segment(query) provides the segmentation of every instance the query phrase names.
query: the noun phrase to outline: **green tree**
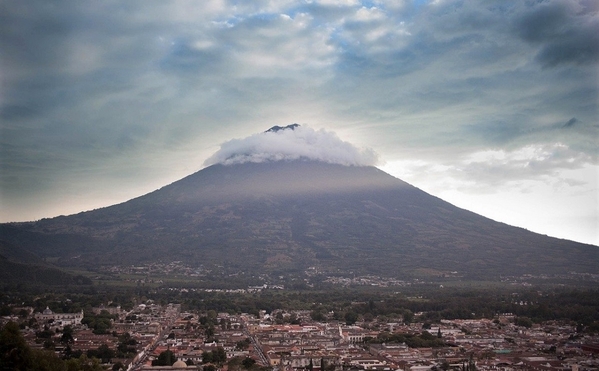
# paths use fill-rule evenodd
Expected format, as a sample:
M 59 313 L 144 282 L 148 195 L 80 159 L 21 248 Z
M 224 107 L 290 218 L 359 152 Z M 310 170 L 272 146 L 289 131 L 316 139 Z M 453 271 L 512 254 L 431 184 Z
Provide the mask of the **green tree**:
M 351 325 L 355 324 L 358 319 L 358 314 L 354 311 L 352 310 L 345 313 L 344 318 L 346 322 L 347 325 Z
M 94 357 L 100 359 L 104 363 L 110 362 L 111 359 L 115 357 L 115 353 L 113 349 L 111 349 L 107 344 L 103 344 L 95 350 L 92 349 L 87 351 L 87 356 L 91 358 L 92 357 Z
M 70 344 L 74 342 L 74 339 L 72 335 L 73 333 L 73 331 L 72 327 L 67 325 L 63 329 L 63 333 L 60 339 L 60 342 L 63 344 Z
M 213 361 L 219 363 L 221 363 L 225 362 L 227 358 L 226 353 L 223 347 L 219 346 L 213 352 Z
M 53 350 L 55 349 L 55 345 L 53 341 L 50 339 L 46 339 L 43 344 L 44 349 Z
M 31 365 L 32 356 L 31 351 L 19 330 L 18 324 L 14 322 L 8 322 L 4 327 L 0 333 L 0 359 L 4 369 L 22 370 L 29 369 Z
M 31 350 L 20 333 L 17 325 L 10 321 L 0 332 L 0 365 L 2 370 L 23 370 L 58 371 L 104 371 L 100 364 L 98 359 L 90 359 L 84 355 L 78 358 L 72 358 L 65 361 L 61 359 L 52 351 L 40 350 Z
M 137 353 L 135 346 L 138 342 L 127 332 L 120 336 L 119 337 L 119 343 L 117 347 L 117 351 L 119 352 L 118 356 L 121 357 L 126 357 L 127 354 L 133 353 Z
M 250 369 L 256 362 L 253 358 L 247 357 L 242 361 L 243 368 Z
M 312 320 L 319 322 L 323 322 L 326 321 L 326 316 L 319 310 L 313 310 L 310 314 Z
M 112 326 L 112 321 L 118 316 L 109 314 L 106 310 L 102 310 L 100 314 L 94 315 L 96 314 L 85 313 L 83 318 L 82 323 L 93 329 L 93 333 L 98 334 L 106 334 Z
M 33 370 L 56 371 L 62 371 L 65 366 L 65 361 L 61 360 L 53 351 L 43 350 L 37 350 L 33 352 L 32 362 L 32 366 Z
M 152 361 L 152 366 L 172 366 L 177 360 L 177 359 L 175 355 L 172 351 L 168 350 L 167 350 L 160 353 L 157 359 Z
M 89 358 L 85 355 L 80 356 L 82 357 L 77 358 L 73 358 L 66 361 L 66 370 L 69 371 L 105 371 L 103 367 L 101 366 L 100 361 L 96 358 Z
M 42 339 L 50 339 L 54 334 L 54 332 L 49 329 L 48 325 L 45 325 L 43 331 L 40 331 L 36 332 L 36 337 Z
M 219 346 L 213 351 L 204 352 L 202 355 L 202 362 L 205 363 L 215 363 L 220 364 L 224 363 L 227 359 L 226 353 L 223 347 Z
M 208 326 L 205 331 L 205 335 L 207 339 L 211 339 L 215 334 L 215 330 L 213 326 Z
M 414 317 L 414 315 L 412 311 L 408 309 L 405 309 L 403 312 L 403 319 L 404 323 L 408 324 L 412 322 Z
M 202 353 L 202 361 L 205 365 L 207 363 L 212 363 L 213 361 L 213 352 L 209 351 L 205 351 L 207 352 Z
M 300 324 L 299 318 L 298 318 L 296 313 L 292 313 L 289 318 L 290 325 L 291 324 L 297 325 Z
M 236 349 L 239 350 L 246 350 L 248 349 L 251 342 L 252 341 L 248 338 L 245 339 L 237 342 L 236 345 Z
M 531 319 L 527 317 L 517 317 L 515 321 L 515 324 L 518 326 L 522 326 L 527 328 L 531 328 L 533 324 Z

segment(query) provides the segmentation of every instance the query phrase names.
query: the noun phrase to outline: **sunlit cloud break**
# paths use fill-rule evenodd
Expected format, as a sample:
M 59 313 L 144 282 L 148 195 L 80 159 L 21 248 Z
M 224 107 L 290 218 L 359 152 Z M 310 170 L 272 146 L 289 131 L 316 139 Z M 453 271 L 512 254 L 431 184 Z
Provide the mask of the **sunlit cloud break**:
M 240 164 L 249 162 L 258 163 L 276 161 L 305 159 L 349 166 L 375 166 L 378 162 L 378 156 L 373 150 L 365 148 L 358 148 L 350 143 L 342 140 L 334 133 L 323 129 L 315 130 L 307 126 L 294 126 L 283 130 L 262 132 L 243 139 L 233 139 L 222 144 L 220 149 L 212 156 L 205 161 L 204 165 L 222 164 L 227 165 Z

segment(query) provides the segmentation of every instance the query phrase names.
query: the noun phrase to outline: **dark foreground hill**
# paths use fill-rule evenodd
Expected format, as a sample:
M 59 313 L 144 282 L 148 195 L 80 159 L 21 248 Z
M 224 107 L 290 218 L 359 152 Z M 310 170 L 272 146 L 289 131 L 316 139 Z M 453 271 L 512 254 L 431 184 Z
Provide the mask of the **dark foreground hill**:
M 34 254 L 22 249 L 16 248 L 4 242 L 0 241 L 0 281 L 4 284 L 30 284 L 38 286 L 41 285 L 91 285 L 92 281 L 88 278 L 78 275 L 74 275 L 63 271 L 45 262 Z
M 493 221 L 445 202 L 373 167 L 353 167 L 306 161 L 281 161 L 226 166 L 214 165 L 154 192 L 118 205 L 83 213 L 27 223 L 0 224 L 0 238 L 23 250 L 65 265 L 95 266 L 103 264 L 118 265 L 147 263 L 154 261 L 183 261 L 190 265 L 220 265 L 251 272 L 290 272 L 315 267 L 321 271 L 406 277 L 416 272 L 453 272 L 470 277 L 495 278 L 501 275 L 587 273 L 599 272 L 599 247 L 548 237 Z

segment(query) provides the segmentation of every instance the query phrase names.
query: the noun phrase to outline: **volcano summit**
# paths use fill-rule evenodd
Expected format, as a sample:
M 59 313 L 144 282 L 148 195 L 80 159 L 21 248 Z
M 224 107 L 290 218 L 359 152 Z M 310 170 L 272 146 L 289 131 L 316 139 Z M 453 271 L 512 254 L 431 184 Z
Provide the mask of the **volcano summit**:
M 228 141 L 207 161 L 208 167 L 156 191 L 120 204 L 79 214 L 25 223 L 0 224 L 0 238 L 12 246 L 58 262 L 62 265 L 92 266 L 147 263 L 157 261 L 184 261 L 192 265 L 217 265 L 256 273 L 271 272 L 298 272 L 313 266 L 322 272 L 368 274 L 392 277 L 413 277 L 423 272 L 438 275 L 456 271 L 465 277 L 496 280 L 500 275 L 587 273 L 599 272 L 599 247 L 548 237 L 496 222 L 452 205 L 426 193 L 372 166 L 377 158 L 373 151 L 358 149 L 330 133 L 297 126 L 266 131 L 245 139 Z
M 251 162 L 257 163 L 273 161 L 303 159 L 343 165 L 364 166 L 375 165 L 379 158 L 371 149 L 359 149 L 347 142 L 340 140 L 335 134 L 321 129 L 317 131 L 308 127 L 293 124 L 285 127 L 275 126 L 264 132 L 256 134 L 241 140 L 236 139 L 221 144 L 221 149 L 206 161 L 205 166 L 219 163 L 227 165 Z

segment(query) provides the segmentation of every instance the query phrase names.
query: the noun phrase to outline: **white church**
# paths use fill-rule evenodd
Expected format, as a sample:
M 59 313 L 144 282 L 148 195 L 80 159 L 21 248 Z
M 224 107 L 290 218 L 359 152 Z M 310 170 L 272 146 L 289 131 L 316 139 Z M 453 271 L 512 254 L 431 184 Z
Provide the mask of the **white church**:
M 53 320 L 52 325 L 54 326 L 63 327 L 68 325 L 73 326 L 81 324 L 83 317 L 83 310 L 78 313 L 55 313 L 47 307 L 42 313 L 36 313 L 35 317 L 38 322 L 46 323 L 50 320 Z

